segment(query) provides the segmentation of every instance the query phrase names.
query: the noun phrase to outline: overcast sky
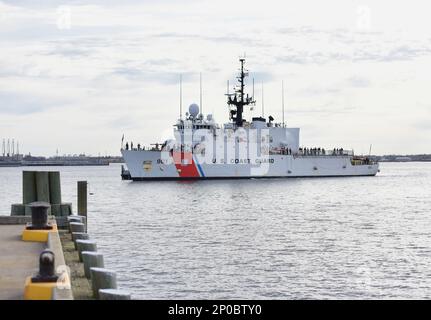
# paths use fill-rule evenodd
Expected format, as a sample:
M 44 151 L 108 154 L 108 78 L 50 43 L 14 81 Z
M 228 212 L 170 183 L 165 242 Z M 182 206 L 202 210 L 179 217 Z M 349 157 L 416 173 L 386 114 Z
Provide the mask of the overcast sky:
M 256 79 L 256 108 L 247 117 L 261 115 L 261 81 L 264 85 L 265 114 L 281 122 L 281 80 L 285 82 L 286 119 L 289 126 L 301 128 L 301 145 L 312 146 L 353 148 L 356 153 L 367 153 L 371 143 L 376 154 L 403 153 L 431 153 L 431 33 L 430 4 L 426 1 L 412 1 L 396 4 L 392 1 L 271 1 L 180 0 L 110 1 L 13 0 L 0 2 L 0 139 L 14 138 L 20 141 L 20 151 L 40 155 L 68 154 L 81 153 L 118 155 L 122 135 L 136 143 L 146 144 L 160 141 L 168 137 L 178 116 L 179 95 L 178 84 L 179 73 L 183 74 L 183 106 L 199 101 L 199 71 L 203 74 L 203 113 L 213 113 L 219 124 L 228 121 L 228 114 L 224 95 L 228 78 L 233 83 L 238 64 L 238 57 L 246 53 L 250 75 Z

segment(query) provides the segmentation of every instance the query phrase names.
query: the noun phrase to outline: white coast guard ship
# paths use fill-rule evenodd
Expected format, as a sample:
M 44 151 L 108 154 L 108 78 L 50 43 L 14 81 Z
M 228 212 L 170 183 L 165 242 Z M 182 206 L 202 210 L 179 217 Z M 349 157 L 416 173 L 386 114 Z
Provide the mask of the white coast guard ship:
M 287 128 L 284 123 L 274 123 L 273 117 L 269 116 L 268 120 L 263 117 L 255 117 L 248 121 L 243 118 L 244 107 L 255 105 L 254 98 L 245 93 L 245 78 L 249 74 L 244 68 L 245 59 L 240 59 L 240 72 L 234 93 L 227 93 L 230 122 L 220 127 L 209 113 L 206 117 L 199 111 L 199 105 L 191 104 L 188 111 L 183 119 L 182 114 L 174 126 L 174 138 L 160 143 L 153 144 L 151 149 L 127 143 L 121 150 L 127 169 L 122 169 L 122 179 L 142 180 L 221 179 L 272 178 L 319 177 L 375 176 L 379 170 L 379 164 L 367 157 L 354 156 L 353 152 L 339 148 L 332 149 L 300 147 L 299 138 L 299 128 Z

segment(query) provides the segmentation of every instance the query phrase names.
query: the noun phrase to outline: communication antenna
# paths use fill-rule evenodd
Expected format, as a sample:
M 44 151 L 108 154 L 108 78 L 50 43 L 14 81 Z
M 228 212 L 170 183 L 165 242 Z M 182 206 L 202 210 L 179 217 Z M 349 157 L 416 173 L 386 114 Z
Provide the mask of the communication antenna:
M 369 152 L 369 156 L 371 156 L 372 144 L 370 144 Z
M 249 95 L 245 93 L 245 79 L 248 75 L 248 70 L 245 70 L 244 67 L 245 59 L 240 57 L 240 72 L 238 77 L 237 75 L 237 79 L 239 83 L 234 89 L 234 94 L 227 93 L 228 101 L 228 105 L 233 107 L 229 113 L 230 117 L 234 122 L 237 127 L 242 127 L 244 121 L 243 117 L 244 107 L 250 105 L 254 103 L 253 97 L 249 97 Z
M 255 80 L 253 77 L 252 82 L 252 96 L 254 99 L 255 93 Z
M 14 155 L 15 151 L 15 142 L 13 138 L 12 140 L 12 155 Z
M 262 89 L 261 91 L 262 93 L 262 117 L 264 117 L 264 86 L 263 81 L 261 85 Z
M 284 82 L 282 79 L 282 119 L 283 127 L 285 127 L 285 113 L 284 96 Z
M 200 73 L 200 113 L 203 114 L 202 99 L 202 73 Z
M 10 154 L 10 140 L 8 137 L 7 144 L 7 156 L 11 155 Z
M 17 155 L 19 155 L 19 142 L 17 139 Z
M 182 119 L 182 74 L 180 74 L 180 119 Z
M 227 88 L 226 95 L 229 95 L 229 90 L 230 92 L 229 87 L 229 80 L 227 80 Z

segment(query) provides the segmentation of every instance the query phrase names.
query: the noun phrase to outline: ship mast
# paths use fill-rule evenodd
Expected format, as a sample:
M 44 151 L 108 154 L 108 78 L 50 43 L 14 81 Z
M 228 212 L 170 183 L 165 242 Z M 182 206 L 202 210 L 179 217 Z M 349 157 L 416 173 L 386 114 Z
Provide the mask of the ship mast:
M 255 103 L 252 96 L 251 98 L 247 93 L 246 97 L 244 92 L 245 86 L 245 77 L 248 76 L 248 72 L 244 68 L 245 58 L 240 58 L 239 60 L 241 64 L 240 74 L 237 78 L 239 83 L 239 88 L 237 88 L 233 94 L 228 94 L 228 102 L 227 102 L 229 106 L 234 106 L 236 109 L 230 111 L 230 117 L 235 123 L 237 127 L 242 127 L 243 123 L 243 116 L 244 106 L 246 106 Z

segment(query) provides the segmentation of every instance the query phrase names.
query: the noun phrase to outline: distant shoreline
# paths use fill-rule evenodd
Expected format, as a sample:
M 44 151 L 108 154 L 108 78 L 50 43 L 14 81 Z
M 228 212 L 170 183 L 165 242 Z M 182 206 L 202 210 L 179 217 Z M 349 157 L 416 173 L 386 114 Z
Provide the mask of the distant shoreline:
M 106 166 L 112 163 L 124 163 L 122 156 L 115 156 L 95 157 L 83 155 L 76 156 L 72 156 L 50 157 L 49 158 L 43 157 L 35 157 L 29 155 L 25 156 L 17 154 L 18 155 L 6 156 L 0 156 L 0 167 L 24 167 L 29 166 L 29 167 L 52 166 Z
M 0 156 L 0 167 L 37 167 L 48 166 L 52 167 L 87 166 L 107 166 L 113 163 L 124 163 L 122 156 L 115 156 L 95 157 L 82 155 L 78 156 L 47 157 L 40 157 L 17 155 L 13 156 Z M 419 154 L 417 155 L 387 155 L 381 156 L 373 155 L 367 156 L 370 158 L 379 162 L 431 162 L 431 154 Z

